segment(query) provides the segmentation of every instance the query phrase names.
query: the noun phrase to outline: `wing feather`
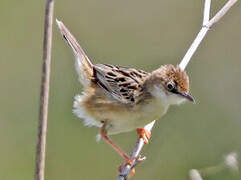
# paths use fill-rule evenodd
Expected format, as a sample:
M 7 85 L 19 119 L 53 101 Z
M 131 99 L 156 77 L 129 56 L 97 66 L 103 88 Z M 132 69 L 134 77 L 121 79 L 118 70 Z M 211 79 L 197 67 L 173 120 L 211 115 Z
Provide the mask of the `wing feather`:
M 133 104 L 138 103 L 139 100 L 143 90 L 143 84 L 149 73 L 146 72 L 141 70 L 137 70 L 133 68 L 130 68 L 115 66 L 107 64 L 98 64 L 94 66 L 94 75 L 96 79 L 98 84 L 104 89 L 113 97 L 117 100 L 125 104 Z

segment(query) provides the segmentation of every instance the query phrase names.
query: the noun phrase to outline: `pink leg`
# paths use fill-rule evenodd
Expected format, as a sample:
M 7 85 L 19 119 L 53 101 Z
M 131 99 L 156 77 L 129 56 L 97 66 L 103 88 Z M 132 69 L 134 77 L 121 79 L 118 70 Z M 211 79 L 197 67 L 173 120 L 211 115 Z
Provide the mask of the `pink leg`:
M 118 170 L 120 171 L 118 172 L 121 172 L 123 167 L 127 164 L 131 165 L 133 163 L 133 159 L 132 159 L 118 146 L 107 136 L 106 131 L 106 126 L 107 122 L 106 120 L 101 129 L 100 135 L 101 133 L 102 138 L 114 149 L 124 158 L 126 162 L 120 166 Z M 134 175 L 135 173 L 135 169 L 133 168 L 130 173 L 130 175 Z
M 130 159 L 128 155 L 114 143 L 110 138 L 106 135 L 105 130 L 101 129 L 101 135 L 104 140 L 114 149 L 126 160 L 129 160 Z M 104 127 L 103 125 L 102 129 Z

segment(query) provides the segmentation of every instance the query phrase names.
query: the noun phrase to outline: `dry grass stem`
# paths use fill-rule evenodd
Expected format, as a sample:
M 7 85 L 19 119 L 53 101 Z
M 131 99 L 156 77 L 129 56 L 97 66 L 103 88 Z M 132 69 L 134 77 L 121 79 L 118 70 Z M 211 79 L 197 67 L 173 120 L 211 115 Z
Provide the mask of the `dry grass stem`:
M 44 180 L 45 161 L 46 141 L 47 128 L 48 108 L 49 91 L 50 73 L 51 56 L 52 38 L 52 24 L 53 20 L 54 4 L 54 0 L 46 0 L 45 14 L 44 27 L 44 31 L 43 52 L 43 56 L 42 75 L 41 82 L 40 103 L 39 117 L 38 128 L 38 135 L 36 151 L 36 159 L 35 176 L 35 180 Z

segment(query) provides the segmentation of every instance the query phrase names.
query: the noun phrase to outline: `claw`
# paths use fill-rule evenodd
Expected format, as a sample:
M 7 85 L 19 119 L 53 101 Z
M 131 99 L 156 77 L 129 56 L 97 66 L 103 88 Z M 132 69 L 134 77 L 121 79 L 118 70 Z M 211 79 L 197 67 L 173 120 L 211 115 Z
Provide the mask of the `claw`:
M 144 142 L 144 144 L 147 144 L 148 143 L 151 136 L 151 132 L 149 132 L 143 128 L 139 128 L 137 129 L 137 133 L 139 137 L 139 138 L 143 138 Z
M 134 158 L 131 158 L 124 163 L 118 168 L 118 171 L 121 172 L 126 165 L 132 166 L 136 159 L 137 158 L 132 159 Z M 132 168 L 129 174 L 128 173 L 128 178 L 132 177 L 135 173 L 135 168 Z
M 132 165 L 133 167 L 136 160 L 138 164 L 139 163 L 146 159 L 146 157 L 144 156 L 139 155 L 135 158 L 131 158 L 121 165 L 118 169 L 119 172 L 122 172 L 123 168 L 128 165 L 132 167 Z M 132 168 L 129 174 L 128 173 L 128 178 L 132 177 L 135 173 L 135 168 Z

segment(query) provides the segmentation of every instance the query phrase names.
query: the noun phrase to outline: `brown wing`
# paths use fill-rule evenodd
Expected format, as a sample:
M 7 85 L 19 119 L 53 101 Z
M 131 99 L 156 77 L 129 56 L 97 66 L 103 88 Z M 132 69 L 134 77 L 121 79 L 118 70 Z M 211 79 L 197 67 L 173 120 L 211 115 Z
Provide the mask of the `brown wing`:
M 146 72 L 141 70 L 137 70 L 133 68 L 120 67 L 107 64 L 96 64 L 98 65 L 94 65 L 94 75 L 97 81 L 98 85 L 105 89 L 110 95 L 122 103 L 129 104 L 133 104 L 137 103 L 140 99 L 143 92 L 143 84 L 149 73 Z

